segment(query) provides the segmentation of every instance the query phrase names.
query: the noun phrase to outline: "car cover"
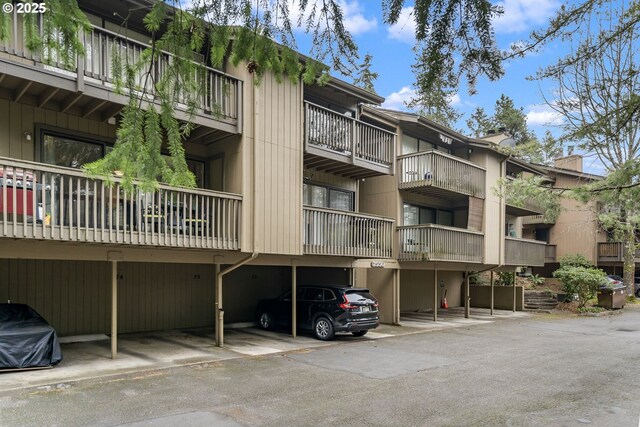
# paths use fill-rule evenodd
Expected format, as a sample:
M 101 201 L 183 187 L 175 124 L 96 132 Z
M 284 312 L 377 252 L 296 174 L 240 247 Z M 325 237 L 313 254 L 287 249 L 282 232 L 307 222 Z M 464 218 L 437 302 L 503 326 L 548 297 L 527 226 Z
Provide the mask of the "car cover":
M 62 354 L 56 332 L 37 312 L 27 305 L 23 304 L 3 303 L 0 306 L 0 369 L 15 368 L 43 367 L 58 364 L 62 359 Z

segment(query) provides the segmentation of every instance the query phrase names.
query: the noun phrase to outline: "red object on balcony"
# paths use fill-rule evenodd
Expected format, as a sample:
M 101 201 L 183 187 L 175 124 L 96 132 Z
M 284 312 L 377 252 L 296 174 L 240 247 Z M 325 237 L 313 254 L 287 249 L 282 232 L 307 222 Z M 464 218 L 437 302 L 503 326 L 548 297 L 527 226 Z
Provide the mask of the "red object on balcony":
M 33 216 L 33 191 L 30 189 L 24 190 L 23 188 L 15 188 L 16 195 L 15 212 L 14 211 L 13 195 L 14 189 L 13 187 L 6 187 L 4 188 L 0 187 L 0 213 L 7 213 L 11 214 L 24 215 L 24 207 L 23 198 L 25 198 L 25 192 L 26 190 L 26 214 L 29 216 Z M 4 191 L 6 191 L 6 201 L 7 205 L 5 211 L 4 202 Z

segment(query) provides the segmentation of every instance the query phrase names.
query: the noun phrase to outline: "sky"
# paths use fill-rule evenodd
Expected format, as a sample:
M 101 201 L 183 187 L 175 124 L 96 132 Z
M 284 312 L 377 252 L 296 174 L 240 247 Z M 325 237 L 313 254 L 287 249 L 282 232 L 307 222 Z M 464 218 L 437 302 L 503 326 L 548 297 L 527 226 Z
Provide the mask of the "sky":
M 381 0 L 341 0 L 347 29 L 351 32 L 359 48 L 360 62 L 366 53 L 373 55 L 372 70 L 380 74 L 375 83 L 376 92 L 386 98 L 383 108 L 406 110 L 405 102 L 412 98 L 414 77 L 411 66 L 414 62 L 413 46 L 415 41 L 412 0 L 407 0 L 397 24 L 390 26 L 383 22 Z M 516 106 L 524 109 L 529 127 L 541 138 L 547 128 L 555 135 L 559 135 L 561 119 L 545 102 L 543 94 L 549 99 L 553 97 L 552 82 L 531 81 L 526 79 L 543 66 L 554 63 L 568 52 L 568 47 L 560 42 L 553 42 L 527 57 L 513 60 L 505 64 L 505 74 L 500 80 L 492 82 L 485 78 L 478 79 L 477 94 L 470 95 L 464 84 L 450 102 L 464 115 L 456 124 L 455 129 L 468 133 L 465 121 L 478 106 L 483 107 L 488 114 L 492 113 L 497 99 L 503 94 L 512 98 Z M 505 50 L 514 42 L 526 39 L 531 31 L 545 26 L 563 2 L 559 0 L 494 0 L 504 8 L 504 14 L 496 19 L 494 26 L 498 47 Z M 584 169 L 599 174 L 601 165 L 585 157 Z M 298 29 L 299 50 L 304 53 L 306 40 Z M 331 72 L 349 82 L 353 79 Z

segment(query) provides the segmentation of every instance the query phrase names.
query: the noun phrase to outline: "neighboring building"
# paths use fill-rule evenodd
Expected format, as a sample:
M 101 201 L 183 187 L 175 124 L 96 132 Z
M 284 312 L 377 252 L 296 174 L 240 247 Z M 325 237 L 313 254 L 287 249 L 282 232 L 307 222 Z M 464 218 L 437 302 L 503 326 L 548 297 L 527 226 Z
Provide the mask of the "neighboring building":
M 29 303 L 63 335 L 111 334 L 114 356 L 118 333 L 217 325 L 217 336 L 221 345 L 223 323 L 254 322 L 258 299 L 276 296 L 298 284 L 331 283 L 369 284 L 381 301 L 383 321 L 397 323 L 402 310 L 434 308 L 445 289 L 451 306 L 463 306 L 462 286 L 467 272 L 542 265 L 541 244 L 523 239 L 515 220 L 515 236 L 507 236 L 509 219 L 541 212 L 511 207 L 492 191 L 498 179 L 512 172 L 535 169 L 507 159 L 489 141 L 473 140 L 414 115 L 375 109 L 384 99 L 334 78 L 321 88 L 265 76 L 258 86 L 244 64 L 221 71 L 209 68 L 195 122 L 197 126 L 185 144 L 187 161 L 198 182 L 196 190 L 161 185 L 156 192 L 123 191 L 116 173 L 111 187 L 102 179 L 90 179 L 77 168 L 106 154 L 115 141 L 118 116 L 129 98 L 115 93 L 111 79 L 113 45 L 134 56 L 142 52 L 148 39 L 139 13 L 131 14 L 125 39 L 113 16 L 126 16 L 137 1 L 78 1 L 94 26 L 84 40 L 87 51 L 73 70 L 65 70 L 58 64 L 46 64 L 24 48 L 20 16 L 14 14 L 12 38 L 0 46 L 0 300 Z
M 561 211 L 556 221 L 552 223 L 546 222 L 542 215 L 530 216 L 523 218 L 523 233 L 527 237 L 546 242 L 545 264 L 544 268 L 537 268 L 533 271 L 549 277 L 559 266 L 558 261 L 560 257 L 570 254 L 582 254 L 592 263 L 610 273 L 621 274 L 623 265 L 622 254 L 622 244 L 616 241 L 611 234 L 604 231 L 598 220 L 598 210 L 602 207 L 595 201 L 584 203 L 569 197 L 561 197 Z M 601 176 L 583 172 L 583 156 L 575 154 L 555 159 L 553 167 L 545 166 L 537 166 L 544 170 L 555 188 L 569 189 L 603 179 Z M 636 263 L 640 262 L 640 254 L 638 254 Z

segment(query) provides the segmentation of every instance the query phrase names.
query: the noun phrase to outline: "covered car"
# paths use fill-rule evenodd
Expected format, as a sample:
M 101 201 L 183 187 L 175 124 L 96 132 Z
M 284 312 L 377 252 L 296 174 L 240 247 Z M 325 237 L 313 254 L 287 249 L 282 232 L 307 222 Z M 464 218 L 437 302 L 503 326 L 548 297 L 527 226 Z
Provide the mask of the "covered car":
M 35 310 L 25 304 L 1 303 L 0 308 L 0 369 L 18 369 L 54 366 L 62 360 L 60 345 L 56 332 Z

